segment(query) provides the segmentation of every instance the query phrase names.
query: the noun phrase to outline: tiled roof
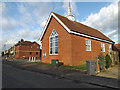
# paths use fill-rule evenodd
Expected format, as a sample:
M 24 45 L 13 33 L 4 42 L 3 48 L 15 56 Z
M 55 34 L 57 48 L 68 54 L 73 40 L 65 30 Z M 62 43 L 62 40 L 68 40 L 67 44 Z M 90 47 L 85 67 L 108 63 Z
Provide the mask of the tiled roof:
M 120 51 L 120 42 L 119 44 L 115 44 L 115 45 Z
M 115 51 L 119 51 L 119 49 L 114 45 L 112 45 L 112 50 Z
M 70 30 L 76 32 L 87 35 L 99 38 L 105 40 L 113 42 L 113 41 L 106 36 L 102 33 L 96 29 L 90 27 L 81 23 L 74 21 L 72 21 L 67 18 L 56 13 L 52 12 L 53 13 L 67 26 Z
M 15 44 L 15 46 L 20 45 L 29 45 L 37 42 L 33 41 L 35 42 L 27 41 L 21 41 L 23 42 L 19 41 L 21 42 Z

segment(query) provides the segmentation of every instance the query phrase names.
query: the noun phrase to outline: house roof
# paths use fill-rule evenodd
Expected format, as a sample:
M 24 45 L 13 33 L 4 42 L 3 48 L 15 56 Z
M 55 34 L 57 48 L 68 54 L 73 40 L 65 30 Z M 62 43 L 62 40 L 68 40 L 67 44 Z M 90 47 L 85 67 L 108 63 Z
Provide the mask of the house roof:
M 116 45 L 112 45 L 112 50 L 115 51 L 120 51 L 120 50 L 117 46 L 116 48 Z
M 52 16 L 56 18 L 55 19 L 59 20 L 57 21 L 60 22 L 61 25 L 70 33 L 83 36 L 90 38 L 91 38 L 103 41 L 114 43 L 114 42 L 102 33 L 96 29 L 95 29 L 83 24 L 76 21 L 72 21 L 65 17 L 53 12 L 51 12 L 50 17 L 49 15 L 48 21 L 45 27 L 44 28 L 44 29 L 41 35 L 40 40 L 42 40 L 42 36 L 43 37 L 48 24 Z
M 120 43 L 114 45 L 120 50 Z
M 22 45 L 29 45 L 37 42 L 33 41 L 35 42 L 27 41 L 21 41 L 17 43 L 16 42 L 15 46 Z M 38 42 L 37 44 L 39 45 Z
M 19 42 L 15 44 L 15 46 L 20 45 L 29 45 L 33 43 L 29 41 L 21 41 L 23 42 Z

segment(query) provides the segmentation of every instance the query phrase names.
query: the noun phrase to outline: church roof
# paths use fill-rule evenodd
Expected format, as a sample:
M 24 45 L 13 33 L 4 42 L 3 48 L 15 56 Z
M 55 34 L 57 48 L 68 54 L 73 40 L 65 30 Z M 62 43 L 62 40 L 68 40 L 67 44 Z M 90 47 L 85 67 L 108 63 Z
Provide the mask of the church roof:
M 65 17 L 53 12 L 67 27 L 72 31 L 73 31 L 84 34 L 92 36 L 103 39 L 110 41 L 113 41 L 110 39 L 102 33 L 99 31 L 95 29 L 83 24 L 76 21 L 72 21 Z
M 47 25 L 48 25 L 50 20 L 52 16 L 55 17 L 56 20 L 70 33 L 83 36 L 90 38 L 95 39 L 102 41 L 114 43 L 114 42 L 102 33 L 96 29 L 95 29 L 83 24 L 76 21 L 72 21 L 65 17 L 58 14 L 54 12 L 51 12 L 50 16 L 49 17 L 48 21 L 41 35 L 40 40 L 42 40 L 42 38 L 47 27 Z

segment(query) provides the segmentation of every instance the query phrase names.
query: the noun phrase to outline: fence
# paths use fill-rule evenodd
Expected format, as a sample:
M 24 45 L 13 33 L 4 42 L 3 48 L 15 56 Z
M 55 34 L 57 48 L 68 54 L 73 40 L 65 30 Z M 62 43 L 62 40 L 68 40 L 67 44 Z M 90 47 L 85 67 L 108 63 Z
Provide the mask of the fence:
M 112 65 L 119 64 L 119 52 L 118 51 L 114 51 L 108 50 L 108 56 L 109 54 L 112 60 Z

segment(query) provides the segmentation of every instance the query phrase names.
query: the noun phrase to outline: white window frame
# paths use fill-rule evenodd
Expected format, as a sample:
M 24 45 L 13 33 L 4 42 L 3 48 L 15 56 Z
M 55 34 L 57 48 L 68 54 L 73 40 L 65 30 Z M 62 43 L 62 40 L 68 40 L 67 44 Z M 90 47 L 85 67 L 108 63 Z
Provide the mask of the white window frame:
M 105 43 L 101 43 L 101 51 L 102 49 L 102 47 L 104 51 L 102 51 L 100 52 L 105 52 L 105 48 Z
M 56 44 L 55 43 L 56 41 L 53 41 L 52 42 L 54 46 L 52 46 L 52 47 L 54 51 L 54 53 L 51 54 L 50 51 L 50 47 L 51 49 L 50 45 L 51 41 L 50 43 L 50 38 L 53 37 L 58 36 L 57 32 L 55 31 L 57 33 L 53 36 L 50 35 L 49 40 L 49 55 L 58 55 L 58 53 L 55 53 L 55 48 L 55 47 L 59 47 L 54 45 Z M 52 32 L 51 35 L 53 32 L 52 30 Z M 54 28 L 53 30 L 55 30 Z M 57 39 L 57 43 L 58 41 Z
M 86 51 L 91 51 L 91 40 L 87 39 L 85 39 L 85 43 L 87 44 L 85 44 L 86 46 Z M 90 50 L 87 50 L 88 49 L 87 46 L 90 46 Z M 88 40 L 88 43 L 86 43 L 87 42 Z M 89 44 L 89 42 L 90 42 L 90 43 Z

